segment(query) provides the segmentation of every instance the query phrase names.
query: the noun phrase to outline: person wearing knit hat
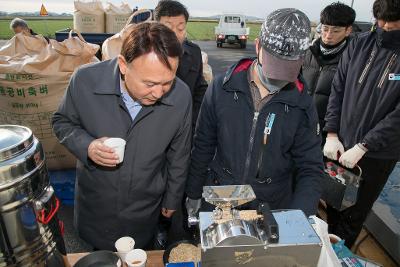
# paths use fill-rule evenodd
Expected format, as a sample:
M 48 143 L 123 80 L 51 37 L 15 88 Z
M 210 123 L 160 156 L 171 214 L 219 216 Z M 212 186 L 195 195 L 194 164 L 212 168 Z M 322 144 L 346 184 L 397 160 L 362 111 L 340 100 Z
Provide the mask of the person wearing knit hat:
M 301 209 L 308 216 L 316 213 L 321 190 L 320 181 L 323 174 L 322 152 L 320 148 L 320 135 L 317 114 L 311 98 L 306 91 L 299 75 L 304 56 L 309 46 L 310 22 L 306 15 L 298 9 L 286 9 L 273 10 L 262 24 L 259 37 L 256 42 L 256 58 L 243 58 L 234 65 L 224 74 L 216 77 L 209 86 L 202 104 L 195 132 L 190 169 L 186 187 L 187 200 L 186 205 L 189 216 L 197 213 L 199 209 L 206 210 L 214 209 L 205 203 L 201 203 L 202 190 L 204 185 L 220 185 L 247 184 L 251 185 L 257 197 L 255 201 L 241 208 L 255 209 L 261 203 L 267 203 L 271 209 Z

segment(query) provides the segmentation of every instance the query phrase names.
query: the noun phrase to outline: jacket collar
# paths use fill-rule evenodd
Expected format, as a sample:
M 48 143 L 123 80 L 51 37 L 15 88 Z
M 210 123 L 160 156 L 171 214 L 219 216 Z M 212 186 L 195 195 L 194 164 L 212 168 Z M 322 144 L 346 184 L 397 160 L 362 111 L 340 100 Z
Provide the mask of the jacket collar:
M 377 35 L 377 42 L 380 47 L 385 48 L 390 50 L 399 51 L 400 49 L 400 30 L 396 30 L 387 32 L 382 29 L 383 28 L 377 27 L 375 31 L 376 31 Z
M 329 65 L 338 64 L 339 61 L 343 52 L 348 45 L 350 41 L 350 38 L 346 37 L 347 39 L 346 44 L 338 53 L 328 56 L 323 56 L 320 49 L 320 44 L 321 38 L 317 39 L 310 47 L 310 50 L 313 55 L 320 65 Z
M 116 95 L 121 95 L 120 86 L 120 73 L 117 58 L 108 61 L 97 63 L 100 64 L 107 64 L 104 69 L 103 67 L 102 69 L 103 73 L 99 73 L 98 80 L 96 87 L 94 91 L 95 94 Z M 112 77 L 111 79 L 109 78 Z
M 108 95 L 114 95 L 121 96 L 120 81 L 120 77 L 121 73 L 120 72 L 118 63 L 117 58 L 111 60 L 99 63 L 97 64 L 109 64 L 103 69 L 103 73 L 99 73 L 99 79 L 96 87 L 94 91 L 95 94 Z M 165 94 L 159 102 L 163 104 L 172 106 L 176 104 L 174 100 L 176 99 L 171 96 L 173 90 L 175 90 L 176 85 L 176 81 L 173 82 L 172 89 L 166 94 Z M 111 79 L 108 77 L 112 77 Z
M 250 69 L 252 62 L 257 58 L 253 57 L 255 58 L 244 58 L 240 60 L 235 64 L 230 67 L 225 74 L 223 81 L 223 89 L 227 90 L 229 88 L 234 88 L 234 91 L 240 91 L 244 92 L 246 87 L 244 86 L 243 82 L 244 82 L 248 85 L 247 75 L 247 71 Z M 241 75 L 245 75 L 245 79 L 242 78 Z
M 182 45 L 183 49 L 183 53 L 185 54 L 192 55 L 192 53 L 190 47 L 190 46 L 187 40 L 185 40 Z

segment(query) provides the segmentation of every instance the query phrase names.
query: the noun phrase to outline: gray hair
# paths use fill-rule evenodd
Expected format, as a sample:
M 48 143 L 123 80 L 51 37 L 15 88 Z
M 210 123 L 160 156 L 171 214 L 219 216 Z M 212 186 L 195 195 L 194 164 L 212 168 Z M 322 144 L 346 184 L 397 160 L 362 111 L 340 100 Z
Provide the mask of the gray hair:
M 11 21 L 10 25 L 10 29 L 12 30 L 18 27 L 24 28 L 25 29 L 29 29 L 28 25 L 25 20 L 19 18 L 15 18 Z

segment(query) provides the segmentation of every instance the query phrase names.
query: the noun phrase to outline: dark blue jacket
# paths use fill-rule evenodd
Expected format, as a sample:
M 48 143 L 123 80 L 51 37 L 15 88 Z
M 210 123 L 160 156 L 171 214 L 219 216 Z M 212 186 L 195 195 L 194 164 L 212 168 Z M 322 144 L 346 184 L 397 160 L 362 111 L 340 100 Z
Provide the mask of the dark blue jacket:
M 385 42 L 381 28 L 371 32 L 360 35 L 349 44 L 348 48 L 344 51 L 338 66 L 338 70 L 333 81 L 331 93 L 325 119 L 326 123 L 324 130 L 328 132 L 338 133 L 340 139 L 346 149 L 352 148 L 356 143 L 363 143 L 369 150 L 364 157 L 387 159 L 399 159 L 400 155 L 400 81 L 390 79 L 391 74 L 400 74 L 400 31 L 392 31 L 393 38 Z
M 258 200 L 268 202 L 272 209 L 289 208 L 296 208 L 301 209 L 308 215 L 316 213 L 317 206 L 320 195 L 320 181 L 323 174 L 322 151 L 321 153 L 318 119 L 311 97 L 297 88 L 293 82 L 289 84 L 272 98 L 262 109 L 258 115 L 255 111 L 247 78 L 247 72 L 252 60 L 248 59 L 243 59 L 229 70 L 225 76 L 217 76 L 210 85 L 204 98 L 197 123 L 192 153 L 190 171 L 186 187 L 186 193 L 191 198 L 197 199 L 201 197 L 203 185 L 210 185 L 251 184 Z M 275 119 L 266 145 L 262 144 L 267 116 L 275 113 Z M 207 171 L 211 168 L 211 176 Z

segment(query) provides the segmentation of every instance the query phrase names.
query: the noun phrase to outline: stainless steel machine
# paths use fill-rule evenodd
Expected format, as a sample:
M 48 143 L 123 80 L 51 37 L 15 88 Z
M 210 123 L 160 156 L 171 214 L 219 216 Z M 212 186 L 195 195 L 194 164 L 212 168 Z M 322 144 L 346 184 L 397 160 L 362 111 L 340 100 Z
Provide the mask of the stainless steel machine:
M 65 265 L 58 247 L 64 247 L 60 226 L 56 216 L 59 204 L 50 185 L 42 147 L 29 128 L 15 125 L 0 125 L 0 266 L 31 267 L 61 267 Z
M 255 199 L 254 191 L 250 185 L 234 185 L 230 186 L 207 186 L 203 188 L 203 198 L 208 202 L 216 206 L 213 212 L 200 212 L 198 220 L 201 242 L 201 265 L 205 267 L 216 266 L 220 267 L 245 266 L 251 267 L 268 266 L 278 267 L 282 266 L 317 266 L 322 244 L 318 236 L 303 212 L 299 210 L 282 210 L 270 211 L 268 205 L 261 203 L 258 210 L 237 210 L 239 206 Z M 189 218 L 189 222 L 195 222 L 196 218 Z

